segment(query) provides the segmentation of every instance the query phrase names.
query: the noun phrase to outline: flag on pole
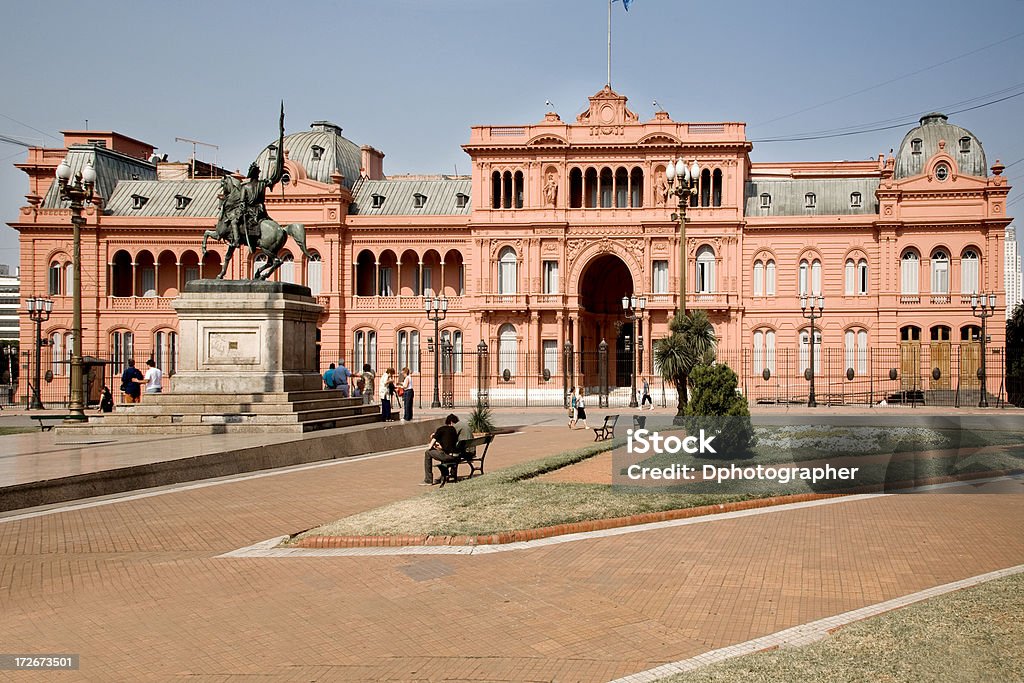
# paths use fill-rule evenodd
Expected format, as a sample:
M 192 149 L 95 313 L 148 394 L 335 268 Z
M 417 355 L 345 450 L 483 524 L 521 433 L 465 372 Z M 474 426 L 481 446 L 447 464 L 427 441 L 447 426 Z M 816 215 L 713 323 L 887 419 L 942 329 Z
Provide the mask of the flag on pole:
M 621 0 L 622 4 L 623 4 L 624 10 L 628 12 L 629 8 L 633 1 L 634 0 Z M 616 2 L 620 1 L 620 0 L 612 0 L 612 2 Z

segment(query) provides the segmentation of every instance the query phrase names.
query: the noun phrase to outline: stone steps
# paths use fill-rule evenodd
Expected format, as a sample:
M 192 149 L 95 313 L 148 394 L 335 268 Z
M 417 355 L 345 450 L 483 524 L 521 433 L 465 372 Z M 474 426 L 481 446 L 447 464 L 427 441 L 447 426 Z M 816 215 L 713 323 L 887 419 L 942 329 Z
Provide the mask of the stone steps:
M 269 424 L 261 422 L 235 422 L 227 421 L 220 423 L 207 422 L 199 424 L 163 423 L 133 424 L 106 424 L 102 422 L 90 423 L 81 427 L 76 426 L 58 427 L 59 432 L 69 435 L 77 435 L 86 430 L 88 434 L 107 435 L 166 434 L 191 434 L 248 433 L 303 433 L 380 422 L 379 410 L 377 413 L 307 421 L 299 423 L 285 424 Z

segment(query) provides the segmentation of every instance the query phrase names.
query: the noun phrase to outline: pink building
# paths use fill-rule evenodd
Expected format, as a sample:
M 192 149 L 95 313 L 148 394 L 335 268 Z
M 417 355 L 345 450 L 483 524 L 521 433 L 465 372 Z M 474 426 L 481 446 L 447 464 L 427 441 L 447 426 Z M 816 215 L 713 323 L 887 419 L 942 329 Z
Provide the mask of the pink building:
M 815 363 L 820 401 L 876 401 L 900 390 L 922 390 L 935 400 L 959 401 L 960 391 L 978 390 L 980 320 L 972 315 L 970 296 L 980 292 L 996 294 L 997 321 L 1004 320 L 1003 262 L 1008 186 L 998 162 L 989 168 L 980 140 L 936 113 L 906 134 L 895 157 L 849 162 L 753 163 L 744 123 L 681 123 L 663 111 L 641 123 L 624 98 L 606 87 L 590 98 L 590 108 L 568 123 L 552 112 L 530 126 L 474 126 L 463 148 L 472 160 L 470 176 L 384 176 L 382 151 L 348 141 L 336 125 L 323 121 L 285 137 L 286 178 L 267 203 L 279 223 L 304 223 L 312 261 L 293 250 L 276 277 L 308 285 L 324 307 L 321 329 L 322 360 L 433 371 L 428 345 L 435 331 L 423 312 L 423 295 L 445 295 L 449 307 L 439 335 L 453 350 L 443 363 L 443 392 L 469 401 L 483 374 L 494 401 L 561 402 L 566 343 L 574 348 L 571 382 L 598 387 L 598 345 L 608 343 L 608 382 L 611 388 L 629 386 L 635 333 L 622 313 L 622 296 L 643 295 L 641 374 L 652 374 L 651 341 L 663 336 L 679 302 L 679 230 L 665 182 L 666 164 L 682 156 L 703 168 L 687 214 L 687 307 L 707 309 L 720 340 L 720 356 L 742 375 L 744 388 L 754 400 L 787 400 L 805 395 L 811 331 L 798 306 L 800 294 L 825 296 Z M 56 309 L 45 330 L 53 360 L 66 359 L 71 312 L 68 282 L 71 224 L 52 183 L 54 169 L 66 154 L 74 170 L 92 162 L 100 177 L 83 238 L 84 352 L 113 360 L 117 371 L 128 357 L 154 357 L 167 371 L 175 366 L 176 321 L 169 303 L 187 281 L 216 274 L 224 249 L 218 243 L 202 258 L 201 236 L 218 215 L 217 180 L 192 178 L 188 166 L 151 160 L 153 147 L 115 133 L 68 132 L 65 149 L 32 149 L 21 167 L 29 175 L 28 203 L 11 225 L 21 233 L 22 293 L 54 297 Z M 989 327 L 990 362 L 1000 362 L 1005 330 L 997 323 Z M 251 274 L 252 262 L 236 257 L 229 277 Z M 265 170 L 278 150 L 271 144 L 258 157 Z M 487 345 L 486 362 L 478 368 L 475 354 L 481 340 Z M 22 327 L 23 350 L 32 347 L 33 330 Z M 429 394 L 429 381 L 423 380 L 418 395 Z

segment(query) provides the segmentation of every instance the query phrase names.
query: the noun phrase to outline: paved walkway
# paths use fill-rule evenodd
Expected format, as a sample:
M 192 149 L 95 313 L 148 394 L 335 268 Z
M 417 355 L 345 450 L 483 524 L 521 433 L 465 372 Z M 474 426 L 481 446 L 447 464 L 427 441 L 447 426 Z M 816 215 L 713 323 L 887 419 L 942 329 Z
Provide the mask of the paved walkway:
M 1024 563 L 1024 494 L 887 496 L 548 546 L 522 552 L 456 556 L 223 558 L 224 553 L 420 492 L 422 453 L 418 450 L 314 465 L 168 489 L 159 495 L 129 495 L 108 504 L 0 514 L 0 641 L 8 653 L 80 653 L 81 672 L 61 674 L 62 680 L 174 680 L 224 681 L 259 675 L 269 680 L 414 680 L 605 681 L 928 588 Z M 570 431 L 560 426 L 538 426 L 495 440 L 487 459 L 491 469 L 592 442 L 592 434 Z

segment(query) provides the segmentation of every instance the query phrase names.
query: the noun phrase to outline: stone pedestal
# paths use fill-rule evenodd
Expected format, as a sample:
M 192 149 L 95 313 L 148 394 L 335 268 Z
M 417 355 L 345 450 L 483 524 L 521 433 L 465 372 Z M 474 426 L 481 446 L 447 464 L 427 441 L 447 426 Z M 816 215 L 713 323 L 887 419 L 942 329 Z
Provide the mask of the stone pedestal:
M 321 390 L 321 379 L 316 363 L 316 337 L 317 319 L 322 310 L 306 287 L 285 282 L 209 280 L 193 280 L 186 285 L 185 290 L 173 303 L 179 319 L 179 358 L 178 371 L 173 378 L 173 392 L 181 394 L 250 394 Z

